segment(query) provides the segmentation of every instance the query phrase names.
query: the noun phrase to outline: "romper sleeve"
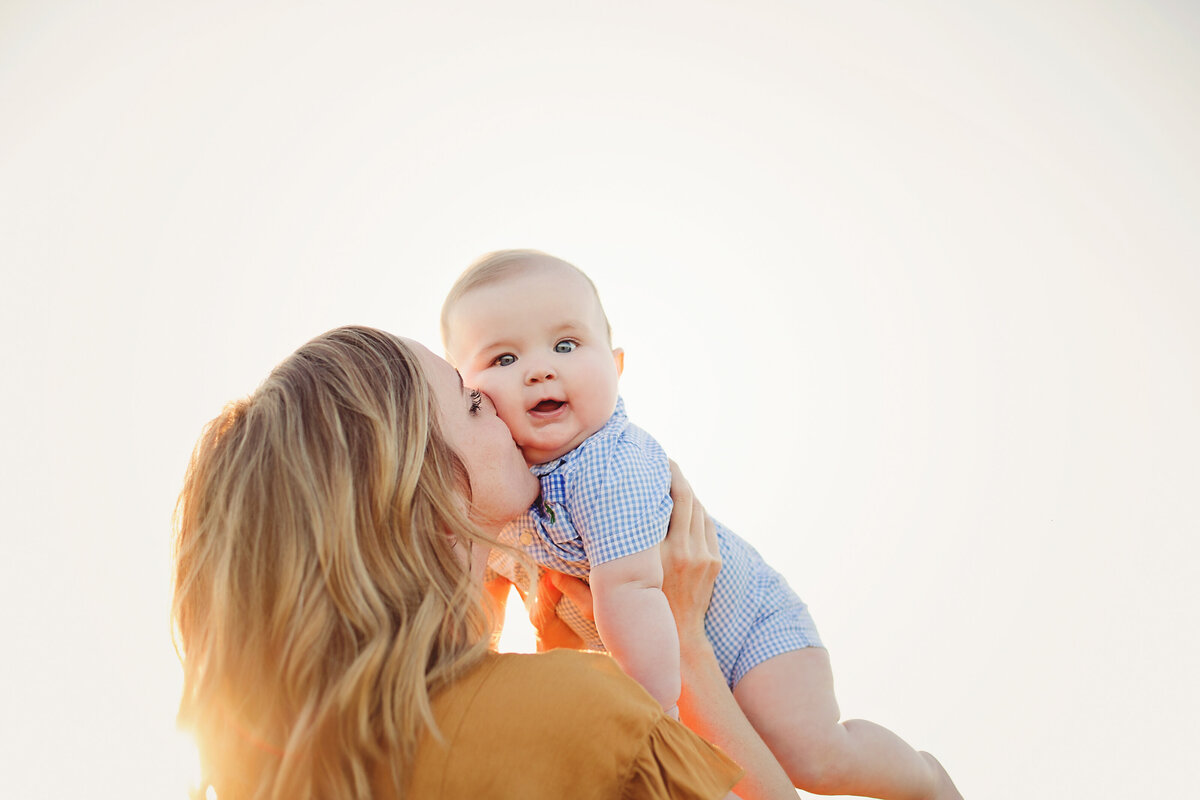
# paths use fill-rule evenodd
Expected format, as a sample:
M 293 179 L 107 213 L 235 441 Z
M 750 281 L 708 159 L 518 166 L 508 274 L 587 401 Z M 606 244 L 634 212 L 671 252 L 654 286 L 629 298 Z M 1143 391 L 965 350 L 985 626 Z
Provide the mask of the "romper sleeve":
M 577 469 L 577 477 L 570 482 L 568 499 L 571 515 L 591 567 L 652 548 L 661 542 L 666 533 L 672 508 L 670 496 L 670 471 L 666 455 L 654 440 L 643 434 L 639 437 L 625 436 L 608 448 L 600 449 Z
M 634 758 L 628 779 L 621 795 L 622 800 L 708 800 L 723 798 L 744 774 L 744 770 L 718 749 L 704 740 L 674 719 L 664 716 L 650 731 L 640 751 Z

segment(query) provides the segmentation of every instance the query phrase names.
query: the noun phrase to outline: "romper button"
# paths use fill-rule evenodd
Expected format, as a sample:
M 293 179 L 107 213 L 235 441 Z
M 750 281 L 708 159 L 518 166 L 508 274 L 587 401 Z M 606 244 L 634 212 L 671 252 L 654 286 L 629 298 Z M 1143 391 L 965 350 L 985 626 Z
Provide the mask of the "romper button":
M 531 534 L 526 532 L 521 534 L 519 538 L 522 545 L 528 545 L 532 544 L 533 538 Z

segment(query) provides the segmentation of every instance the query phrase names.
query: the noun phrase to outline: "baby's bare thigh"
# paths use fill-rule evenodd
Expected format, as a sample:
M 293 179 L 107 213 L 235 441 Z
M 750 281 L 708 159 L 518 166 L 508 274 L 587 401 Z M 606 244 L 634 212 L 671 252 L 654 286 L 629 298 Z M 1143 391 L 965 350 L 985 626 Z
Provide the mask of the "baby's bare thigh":
M 836 724 L 841 717 L 834 690 L 833 677 L 828 651 L 822 647 L 807 647 L 777 655 L 753 667 L 734 688 L 734 696 L 756 730 L 768 740 L 779 737 L 789 738 Z

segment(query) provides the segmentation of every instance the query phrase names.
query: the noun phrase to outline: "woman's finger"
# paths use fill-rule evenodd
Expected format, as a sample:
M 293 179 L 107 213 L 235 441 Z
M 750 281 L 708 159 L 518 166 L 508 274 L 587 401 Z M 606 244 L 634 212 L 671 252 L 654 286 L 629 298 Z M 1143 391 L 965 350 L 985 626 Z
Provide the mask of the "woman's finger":
M 548 626 L 556 616 L 555 608 L 563 594 L 551 579 L 552 573 L 544 572 L 539 579 L 536 594 L 529 612 L 530 621 L 536 629 L 542 629 Z
M 667 536 L 663 543 L 666 548 L 685 554 L 692 549 L 691 537 L 693 533 L 693 512 L 696 500 L 689 484 L 676 463 L 672 459 L 669 463 L 671 474 L 671 495 L 673 502 L 672 514 Z
M 704 538 L 707 550 L 710 557 L 716 559 L 719 571 L 720 559 L 720 554 L 718 542 L 716 525 L 712 518 L 707 514 L 697 500 L 696 504 L 699 508 L 699 515 L 704 519 Z
M 564 595 L 576 605 L 582 616 L 589 620 L 594 620 L 593 603 L 593 597 L 588 584 L 579 578 L 561 573 L 549 571 L 545 575 L 559 592 L 560 596 Z

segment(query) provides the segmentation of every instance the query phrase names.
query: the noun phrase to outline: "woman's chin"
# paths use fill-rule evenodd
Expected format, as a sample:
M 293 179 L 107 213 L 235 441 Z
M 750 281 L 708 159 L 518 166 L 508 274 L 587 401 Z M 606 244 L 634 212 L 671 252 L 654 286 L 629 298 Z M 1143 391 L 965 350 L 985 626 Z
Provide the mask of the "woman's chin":
M 471 521 L 486 535 L 495 538 L 507 523 L 519 516 L 514 514 L 513 516 L 500 520 L 493 518 L 483 518 L 476 516 L 471 516 Z

